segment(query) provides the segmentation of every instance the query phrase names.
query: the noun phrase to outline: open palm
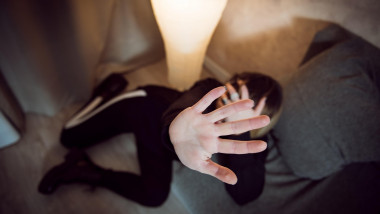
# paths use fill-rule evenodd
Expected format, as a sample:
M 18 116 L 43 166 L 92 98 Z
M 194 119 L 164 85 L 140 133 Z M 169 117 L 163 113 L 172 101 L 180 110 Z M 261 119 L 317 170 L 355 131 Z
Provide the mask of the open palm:
M 254 129 L 262 128 L 270 123 L 269 117 L 263 115 L 241 120 L 219 123 L 216 122 L 240 112 L 253 108 L 253 101 L 248 99 L 241 100 L 227 105 L 217 109 L 207 114 L 202 113 L 211 103 L 222 95 L 226 91 L 224 87 L 219 87 L 212 90 L 208 93 L 194 105 L 182 111 L 173 121 L 170 126 L 169 131 L 170 138 L 178 157 L 183 164 L 191 169 L 213 176 L 226 183 L 233 184 L 237 183 L 237 177 L 233 171 L 214 162 L 211 159 L 212 154 L 217 153 L 240 154 L 254 153 L 262 151 L 266 149 L 266 143 L 260 140 L 242 141 L 223 139 L 218 137 L 234 134 L 239 134 Z

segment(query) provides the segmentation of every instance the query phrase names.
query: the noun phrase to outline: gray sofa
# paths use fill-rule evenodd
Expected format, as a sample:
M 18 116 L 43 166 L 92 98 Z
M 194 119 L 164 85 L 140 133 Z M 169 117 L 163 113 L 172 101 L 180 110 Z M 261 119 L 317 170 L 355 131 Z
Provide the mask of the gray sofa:
M 269 142 L 268 148 L 269 152 L 266 163 L 266 180 L 263 193 L 258 199 L 243 206 L 236 205 L 225 190 L 224 184 L 209 176 L 195 172 L 180 165 L 176 165 L 172 188 L 189 212 L 198 214 L 205 213 L 380 213 L 380 95 L 379 91 L 380 79 L 380 51 L 363 40 L 337 26 L 332 26 L 317 34 L 298 71 L 284 87 L 284 110 L 279 122 L 274 129 L 274 133 L 278 139 L 277 143 Z

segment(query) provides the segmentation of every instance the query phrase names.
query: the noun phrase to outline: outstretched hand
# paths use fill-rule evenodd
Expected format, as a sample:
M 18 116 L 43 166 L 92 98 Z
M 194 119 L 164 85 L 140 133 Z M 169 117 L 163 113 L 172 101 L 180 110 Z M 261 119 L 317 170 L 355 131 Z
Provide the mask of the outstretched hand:
M 258 140 L 247 141 L 243 141 L 224 139 L 218 138 L 221 136 L 244 133 L 253 129 L 261 128 L 269 124 L 270 120 L 268 116 L 263 115 L 241 120 L 218 123 L 217 122 L 237 113 L 243 111 L 253 108 L 253 101 L 248 99 L 238 101 L 219 108 L 207 114 L 201 114 L 212 102 L 226 92 L 225 87 L 219 87 L 212 90 L 208 93 L 194 105 L 183 110 L 173 121 L 170 126 L 169 131 L 170 138 L 178 157 L 183 164 L 191 169 L 213 176 L 222 181 L 229 184 L 236 184 L 237 178 L 233 171 L 214 162 L 211 159 L 212 154 L 216 153 L 239 154 L 255 153 L 260 152 L 266 149 L 266 142 Z
M 236 90 L 230 83 L 226 83 L 226 85 L 228 92 L 224 93 L 221 97 L 223 99 L 218 99 L 216 103 L 217 107 L 218 108 L 223 107 L 222 106 L 242 100 L 247 99 L 249 99 L 249 94 L 247 86 L 243 83 L 238 84 L 240 85 L 239 94 Z M 262 97 L 259 101 L 258 104 L 255 104 L 255 108 L 251 108 L 243 111 L 240 111 L 224 119 L 225 122 L 234 121 L 255 117 L 261 115 L 262 112 L 265 106 L 266 101 L 266 97 Z M 228 94 L 230 94 L 230 98 L 229 99 Z

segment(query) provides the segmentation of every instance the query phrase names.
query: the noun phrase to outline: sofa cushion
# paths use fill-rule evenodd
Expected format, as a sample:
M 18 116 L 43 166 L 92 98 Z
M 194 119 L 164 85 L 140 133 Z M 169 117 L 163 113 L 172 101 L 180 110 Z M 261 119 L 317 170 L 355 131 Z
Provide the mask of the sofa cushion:
M 360 38 L 354 37 L 336 45 L 313 58 L 301 67 L 284 89 L 284 111 L 275 129 L 275 133 L 279 139 L 278 146 L 285 161 L 297 176 L 315 179 L 323 178 L 340 169 L 345 165 L 354 162 L 380 161 L 380 97 L 379 93 L 380 71 L 380 51 Z

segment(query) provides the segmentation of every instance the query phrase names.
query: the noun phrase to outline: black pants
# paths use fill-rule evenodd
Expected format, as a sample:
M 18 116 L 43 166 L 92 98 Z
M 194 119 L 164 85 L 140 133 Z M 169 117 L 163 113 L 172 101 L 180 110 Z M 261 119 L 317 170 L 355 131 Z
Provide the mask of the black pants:
M 161 140 L 161 135 L 160 120 L 163 113 L 167 108 L 170 103 L 160 96 L 154 94 L 149 94 L 145 97 L 137 97 L 125 99 L 114 103 L 95 115 L 81 123 L 73 127 L 63 130 L 61 137 L 62 144 L 67 147 L 85 148 L 91 146 L 108 139 L 116 135 L 127 132 L 133 132 L 136 138 L 136 142 L 141 175 L 126 172 L 107 170 L 103 170 L 100 185 L 138 203 L 148 206 L 157 206 L 162 204 L 168 197 L 172 175 L 172 165 L 173 155 L 171 151 L 165 147 Z M 157 89 L 163 89 L 158 86 Z

